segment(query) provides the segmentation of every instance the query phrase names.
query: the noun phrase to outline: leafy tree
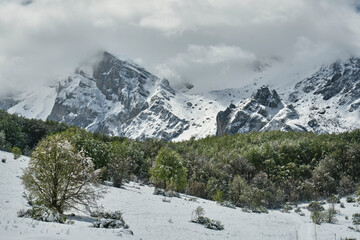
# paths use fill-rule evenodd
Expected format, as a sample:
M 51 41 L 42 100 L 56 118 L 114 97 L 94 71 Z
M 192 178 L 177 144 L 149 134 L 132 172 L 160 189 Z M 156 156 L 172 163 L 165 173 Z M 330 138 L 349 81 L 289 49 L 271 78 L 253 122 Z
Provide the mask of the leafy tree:
M 251 188 L 242 177 L 238 175 L 234 177 L 234 178 L 230 185 L 230 197 L 234 204 L 241 207 L 247 206 L 247 207 L 251 206 L 251 202 L 252 198 L 251 194 L 252 190 Z
M 13 153 L 14 157 L 14 159 L 18 159 L 20 157 L 22 153 L 20 149 L 21 148 L 15 147 L 13 147 L 11 152 Z
M 85 157 L 82 152 L 78 152 L 75 148 L 67 139 L 60 135 L 52 135 L 42 140 L 33 152 L 30 159 L 28 167 L 24 170 L 24 174 L 21 178 L 30 199 L 37 205 L 42 205 L 52 209 L 56 209 L 60 213 L 72 208 L 76 208 L 78 204 L 84 205 L 88 207 L 96 205 L 96 201 L 101 195 L 94 187 L 98 182 L 99 174 L 94 171 L 94 165 L 90 158 Z
M 0 133 L 0 149 L 5 149 L 6 139 L 5 132 L 1 130 Z
M 124 145 L 119 143 L 120 142 L 113 142 L 111 146 L 112 150 L 111 158 L 110 159 L 107 168 L 107 173 L 108 177 L 112 180 L 114 188 L 115 187 L 121 187 L 121 186 L 123 182 L 124 178 L 128 177 L 129 173 L 130 163 L 130 158 L 128 157 L 126 152 L 127 150 Z
M 165 185 L 165 188 L 171 190 L 176 190 L 180 191 L 186 189 L 187 179 L 187 169 L 183 165 L 183 161 L 180 155 L 167 147 L 163 147 L 159 152 L 155 159 L 154 166 L 150 169 L 151 179 L 154 183 L 159 184 Z

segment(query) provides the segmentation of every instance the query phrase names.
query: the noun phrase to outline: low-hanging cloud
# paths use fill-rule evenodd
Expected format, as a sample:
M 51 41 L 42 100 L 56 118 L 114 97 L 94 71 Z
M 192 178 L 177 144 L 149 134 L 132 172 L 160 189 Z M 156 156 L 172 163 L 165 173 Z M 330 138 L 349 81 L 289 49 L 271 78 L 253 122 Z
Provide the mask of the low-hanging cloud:
M 204 91 L 229 87 L 239 87 L 250 82 L 264 72 L 280 69 L 294 68 L 298 71 L 331 62 L 338 58 L 348 57 L 352 55 L 358 56 L 360 47 L 360 26 L 359 1 L 325 0 L 241 0 L 196 0 L 192 1 L 172 0 L 76 0 L 1 0 L 0 6 L 0 94 L 15 90 L 24 89 L 41 84 L 49 84 L 72 73 L 79 63 L 101 50 L 107 50 L 119 56 L 125 56 L 141 64 L 150 71 L 168 79 L 172 84 L 177 85 L 187 82 L 194 84 L 196 91 Z

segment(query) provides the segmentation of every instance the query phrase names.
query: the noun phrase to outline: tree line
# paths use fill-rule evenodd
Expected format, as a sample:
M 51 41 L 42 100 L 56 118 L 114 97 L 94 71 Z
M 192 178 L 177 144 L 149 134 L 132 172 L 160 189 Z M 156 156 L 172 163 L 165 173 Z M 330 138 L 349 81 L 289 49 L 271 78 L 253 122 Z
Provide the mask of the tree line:
M 318 134 L 307 132 L 285 132 L 277 131 L 260 133 L 256 132 L 241 134 L 219 136 L 211 136 L 197 140 L 193 138 L 189 140 L 180 142 L 167 142 L 155 139 L 149 139 L 142 141 L 132 140 L 122 137 L 112 137 L 49 121 L 30 120 L 0 111 L 0 145 L 2 149 L 8 150 L 15 146 L 19 148 L 28 155 L 41 140 L 51 135 L 60 135 L 68 140 L 76 149 L 92 159 L 95 168 L 102 172 L 101 179 L 112 181 L 114 186 L 118 187 L 128 180 L 150 183 L 162 188 L 183 192 L 199 197 L 216 200 L 220 202 L 228 201 L 237 206 L 255 209 L 262 207 L 277 208 L 288 202 L 310 201 L 329 197 L 333 194 L 346 195 L 354 193 L 359 186 L 360 176 L 360 130 L 336 134 Z

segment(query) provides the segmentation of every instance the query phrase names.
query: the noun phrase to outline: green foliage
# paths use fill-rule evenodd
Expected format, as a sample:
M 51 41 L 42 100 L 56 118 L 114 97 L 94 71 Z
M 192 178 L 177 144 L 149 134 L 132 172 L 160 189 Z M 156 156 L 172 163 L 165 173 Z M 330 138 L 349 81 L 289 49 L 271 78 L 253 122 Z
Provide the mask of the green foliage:
M 65 138 L 61 135 L 52 135 L 42 140 L 33 152 L 28 166 L 25 170 L 21 178 L 30 199 L 33 199 L 35 205 L 44 206 L 50 209 L 56 209 L 60 214 L 66 210 L 77 207 L 77 203 L 87 206 L 94 206 L 97 200 L 101 195 L 91 184 L 98 184 L 98 173 L 94 171 L 94 165 L 90 158 L 85 157 L 82 152 L 78 152 L 72 144 Z
M 312 211 L 311 213 L 311 217 L 312 221 L 316 224 L 320 224 L 324 222 L 325 216 L 324 212 L 320 211 Z
M 130 159 L 127 155 L 127 148 L 122 145 L 122 144 L 118 142 L 114 142 L 110 145 L 112 150 L 110 159 L 107 165 L 107 172 L 108 178 L 109 176 L 113 183 L 114 188 L 115 187 L 120 187 L 122 184 L 124 179 L 128 177 L 130 165 Z
M 188 183 L 187 192 L 188 194 L 194 196 L 200 197 L 202 198 L 206 198 L 206 187 L 205 183 L 197 181 L 191 181 Z
M 327 202 L 333 205 L 334 204 L 340 203 L 340 198 L 339 197 L 335 195 L 331 195 L 327 200 Z
M 353 194 L 360 181 L 360 130 L 338 134 L 317 134 L 309 132 L 283 132 L 279 131 L 265 132 L 253 132 L 244 134 L 226 135 L 218 137 L 212 136 L 197 140 L 193 138 L 187 141 L 179 142 L 167 142 L 155 139 L 148 139 L 142 142 L 127 139 L 123 137 L 110 137 L 104 134 L 87 132 L 78 128 L 64 125 L 49 121 L 30 120 L 0 111 L 0 148 L 9 151 L 14 147 L 18 147 L 25 155 L 31 152 L 41 139 L 52 134 L 62 132 L 62 136 L 68 139 L 77 150 L 82 152 L 87 157 L 91 157 L 96 169 L 104 169 L 102 180 L 113 180 L 114 186 L 119 186 L 127 179 L 137 180 L 146 183 L 151 179 L 158 186 L 176 190 L 184 190 L 187 184 L 186 192 L 195 196 L 211 199 L 220 191 L 222 192 L 221 201 L 230 201 L 238 205 L 243 205 L 255 210 L 263 206 L 270 208 L 280 208 L 286 202 L 310 201 L 328 197 L 335 193 L 344 196 Z M 174 169 L 181 169 L 177 173 Z
M 308 210 L 312 212 L 316 212 L 315 211 L 319 212 L 324 211 L 324 207 L 322 206 L 321 205 L 319 202 L 313 201 L 315 202 L 311 202 L 307 207 Z
M 11 151 L 13 153 L 14 157 L 14 159 L 18 159 L 21 155 L 22 153 L 20 149 L 21 148 L 15 147 L 13 147 Z
M 5 149 L 6 143 L 6 138 L 5 133 L 2 129 L 0 132 L 0 149 Z
M 340 180 L 338 189 L 338 193 L 342 196 L 345 196 L 354 193 L 355 189 L 355 183 L 350 176 L 342 176 Z
M 213 197 L 213 200 L 217 202 L 221 202 L 220 203 L 224 201 L 223 198 L 223 192 L 219 190 L 216 190 L 216 192 Z
M 0 149 L 3 150 L 10 151 L 14 147 L 18 147 L 25 154 L 30 154 L 31 150 L 36 146 L 41 139 L 47 136 L 52 134 L 61 132 L 67 129 L 69 127 L 64 124 L 51 121 L 45 121 L 32 119 L 28 119 L 12 114 L 0 110 Z
M 160 185 L 164 185 L 166 189 L 171 190 L 175 190 L 180 191 L 186 189 L 187 179 L 187 169 L 183 165 L 183 161 L 180 155 L 167 147 L 163 147 L 159 152 L 155 159 L 154 166 L 150 169 L 151 179 L 154 183 Z
M 250 186 L 246 183 L 246 181 L 239 176 L 238 175 L 234 177 L 234 178 L 230 185 L 229 194 L 230 198 L 235 205 L 241 207 L 245 207 L 243 206 L 249 207 L 251 206 L 252 196 L 252 190 Z
M 316 224 L 320 224 L 324 222 L 329 223 L 334 223 L 338 220 L 336 218 L 337 212 L 334 208 L 330 208 L 325 211 L 321 211 L 317 210 L 311 212 L 311 217 L 312 221 Z
M 81 129 L 74 127 L 72 127 L 61 133 L 61 136 L 69 140 L 75 147 L 78 151 L 82 151 L 85 156 L 91 158 L 94 164 L 95 169 L 101 168 L 107 165 L 111 157 L 111 147 L 110 143 L 100 140 L 94 137 L 91 133 Z

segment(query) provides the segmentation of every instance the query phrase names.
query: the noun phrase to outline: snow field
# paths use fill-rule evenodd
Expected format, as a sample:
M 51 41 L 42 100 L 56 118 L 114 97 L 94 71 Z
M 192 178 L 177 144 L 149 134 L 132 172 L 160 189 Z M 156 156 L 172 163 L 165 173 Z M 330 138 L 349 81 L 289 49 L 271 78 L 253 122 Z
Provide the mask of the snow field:
M 145 240 L 178 239 L 202 239 L 206 240 L 217 239 L 235 239 L 292 240 L 308 240 L 315 239 L 314 226 L 310 219 L 310 212 L 303 208 L 306 204 L 299 205 L 306 216 L 301 216 L 292 210 L 288 213 L 283 213 L 277 210 L 272 210 L 267 214 L 247 213 L 238 208 L 234 209 L 223 207 L 212 201 L 196 198 L 196 202 L 192 201 L 192 196 L 183 195 L 179 198 L 166 198 L 171 202 L 163 202 L 164 196 L 153 195 L 154 188 L 131 182 L 120 188 L 106 187 L 107 192 L 99 204 L 103 206 L 104 210 L 111 211 L 119 210 L 123 212 L 123 218 L 133 232 L 134 236 L 117 229 L 97 229 L 89 227 L 94 219 L 83 213 L 74 211 L 77 216 L 70 218 L 74 221 L 73 225 L 41 222 L 26 218 L 17 218 L 17 211 L 28 207 L 24 198 L 22 198 L 23 190 L 19 177 L 22 173 L 21 169 L 26 167 L 29 159 L 23 156 L 15 161 L 12 154 L 0 151 L 0 159 L 6 158 L 6 163 L 0 163 L 0 239 L 44 239 L 57 240 L 84 239 L 88 240 L 97 239 L 141 239 Z M 348 228 L 351 224 L 351 215 L 360 211 L 360 207 L 353 203 L 346 203 L 343 198 L 341 201 L 345 204 L 345 208 L 340 208 L 339 204 L 335 205 L 336 209 L 342 212 L 337 216 L 338 222 L 334 224 L 325 224 L 317 225 L 317 234 L 319 240 L 335 239 L 335 234 L 337 239 L 348 237 L 360 238 L 360 233 Z M 205 215 L 211 219 L 220 220 L 225 228 L 222 232 L 208 229 L 201 225 L 190 222 L 192 213 L 199 205 L 205 209 Z M 350 217 L 347 221 L 344 216 Z M 326 210 L 329 206 L 324 206 Z

